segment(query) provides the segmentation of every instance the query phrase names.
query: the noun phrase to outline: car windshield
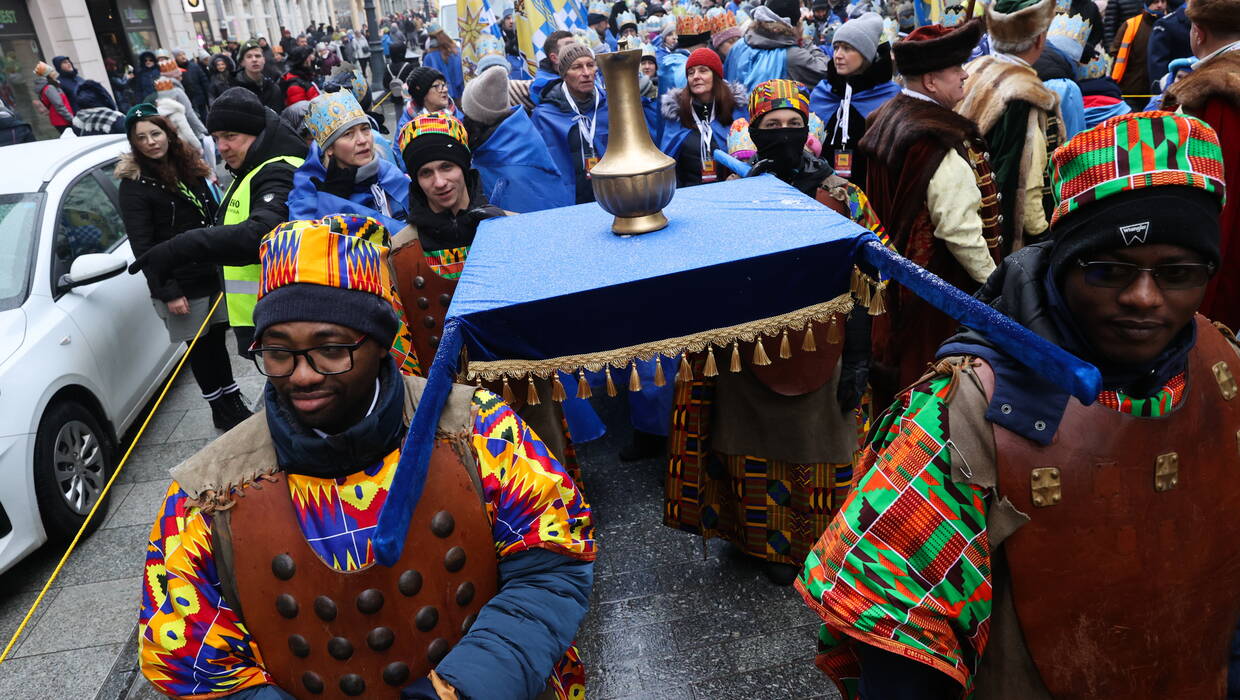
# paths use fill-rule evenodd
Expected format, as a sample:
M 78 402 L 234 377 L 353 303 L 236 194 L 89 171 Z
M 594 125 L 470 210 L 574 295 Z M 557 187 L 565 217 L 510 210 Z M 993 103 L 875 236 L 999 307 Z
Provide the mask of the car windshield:
M 0 311 L 16 308 L 24 302 L 29 289 L 32 272 L 31 262 L 38 234 L 38 216 L 42 194 L 26 194 L 0 195 Z

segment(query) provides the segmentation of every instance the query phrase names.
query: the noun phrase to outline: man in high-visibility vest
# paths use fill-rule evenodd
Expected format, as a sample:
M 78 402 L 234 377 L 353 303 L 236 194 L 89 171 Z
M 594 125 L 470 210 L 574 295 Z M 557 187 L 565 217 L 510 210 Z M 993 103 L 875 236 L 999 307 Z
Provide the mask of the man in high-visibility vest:
M 307 145 L 298 135 L 280 123 L 277 114 L 264 106 L 252 92 L 243 88 L 229 88 L 212 104 L 206 125 L 214 138 L 221 156 L 234 179 L 224 196 L 214 226 L 190 230 L 154 247 L 130 265 L 131 274 L 143 268 L 157 276 L 189 261 L 214 263 L 223 266 L 224 289 L 230 324 L 234 328 L 240 354 L 246 355 L 253 340 L 253 309 L 257 299 L 259 242 L 262 237 L 288 218 L 287 198 L 292 188 L 293 174 L 302 163 L 307 152 Z

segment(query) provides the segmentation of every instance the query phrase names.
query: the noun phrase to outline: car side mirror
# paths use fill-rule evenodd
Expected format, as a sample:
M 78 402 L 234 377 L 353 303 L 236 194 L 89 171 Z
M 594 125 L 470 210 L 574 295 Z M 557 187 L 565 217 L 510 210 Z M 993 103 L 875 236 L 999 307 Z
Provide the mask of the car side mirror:
M 127 269 L 127 260 L 117 255 L 109 253 L 93 253 L 80 255 L 73 261 L 69 273 L 62 275 L 58 281 L 58 291 L 63 292 L 78 287 L 93 284 L 116 276 Z

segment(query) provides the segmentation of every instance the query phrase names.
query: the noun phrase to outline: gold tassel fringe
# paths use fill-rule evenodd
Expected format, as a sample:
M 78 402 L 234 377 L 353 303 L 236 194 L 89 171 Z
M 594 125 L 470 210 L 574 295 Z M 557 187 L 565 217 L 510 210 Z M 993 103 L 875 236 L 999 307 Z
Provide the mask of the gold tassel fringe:
M 879 283 L 876 287 L 872 297 L 869 312 L 870 316 L 877 316 L 885 313 L 884 291 L 886 285 Z
M 587 399 L 591 398 L 592 394 L 591 388 L 586 378 L 584 370 L 580 370 L 578 377 L 579 381 L 578 382 L 576 397 L 580 399 Z
M 704 376 L 710 378 L 718 376 L 717 364 L 713 350 L 713 345 L 708 347 L 707 356 L 704 366 Z
M 631 371 L 629 379 L 629 392 L 640 392 L 642 388 L 640 377 L 638 373 L 636 362 L 633 362 L 631 366 Z
M 801 347 L 802 351 L 811 352 L 817 351 L 815 337 L 813 331 L 813 322 L 811 321 L 806 324 L 806 333 Z
M 741 359 L 739 349 L 738 341 L 733 341 L 732 348 L 732 352 L 730 364 L 730 372 L 741 372 Z
M 540 398 L 535 384 L 533 375 L 529 375 L 527 378 L 527 405 L 540 405 Z
M 611 373 L 611 366 L 604 367 L 606 383 L 606 392 L 609 397 L 613 397 L 617 396 L 618 392 Z
M 787 329 L 785 329 L 782 334 L 780 346 L 779 357 L 782 359 L 789 359 L 791 356 L 790 343 Z
M 515 396 L 510 386 L 508 378 L 505 376 L 502 381 L 502 398 L 504 402 L 511 406 L 515 403 Z
M 683 382 L 692 381 L 694 378 L 692 368 L 687 359 L 687 354 L 681 354 L 678 371 L 676 377 L 676 382 Z
M 654 360 L 656 365 L 656 369 L 654 377 L 654 382 L 656 387 L 662 387 L 666 385 L 665 375 L 661 360 L 661 356 L 655 355 Z
M 842 342 L 844 338 L 843 328 L 838 316 L 833 316 L 829 323 L 827 333 L 827 342 L 834 345 Z
M 766 366 L 772 364 L 764 348 L 761 335 L 758 335 L 755 340 L 755 346 L 753 356 L 753 364 L 759 366 Z
M 556 402 L 563 402 L 566 398 L 566 392 L 558 373 L 558 372 L 552 375 L 552 400 Z

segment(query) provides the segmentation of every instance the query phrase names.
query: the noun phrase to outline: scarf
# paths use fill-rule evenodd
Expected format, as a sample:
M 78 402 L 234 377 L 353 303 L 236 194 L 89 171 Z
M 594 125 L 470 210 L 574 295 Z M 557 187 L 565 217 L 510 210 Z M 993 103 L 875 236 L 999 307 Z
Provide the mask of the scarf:
M 273 383 L 268 382 L 264 388 L 267 422 L 280 468 L 286 472 L 320 478 L 341 478 L 369 467 L 399 447 L 406 431 L 403 415 L 405 394 L 404 384 L 389 355 L 381 367 L 379 375 L 379 394 L 373 410 L 359 422 L 339 434 L 322 437 L 299 423 L 291 409 L 275 391 Z
M 503 215 L 502 211 L 490 204 L 481 190 L 480 181 L 477 171 L 470 169 L 466 176 L 466 186 L 469 193 L 469 202 L 466 208 L 458 212 L 447 210 L 438 213 L 431 210 L 424 194 L 416 182 L 411 183 L 408 222 L 417 229 L 424 251 L 428 252 L 471 246 L 475 237 L 478 225 L 481 221 Z

